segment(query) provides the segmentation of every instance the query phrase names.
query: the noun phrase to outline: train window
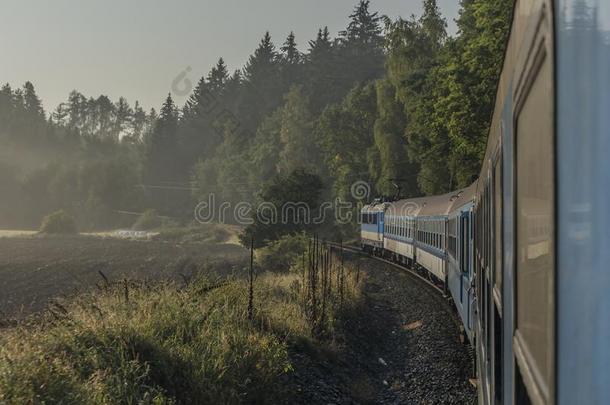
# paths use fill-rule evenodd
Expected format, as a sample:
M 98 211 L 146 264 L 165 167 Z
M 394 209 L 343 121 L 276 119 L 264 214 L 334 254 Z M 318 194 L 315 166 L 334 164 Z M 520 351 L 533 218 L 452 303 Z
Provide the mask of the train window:
M 554 312 L 554 213 L 554 152 L 552 94 L 553 81 L 550 58 L 544 58 L 540 63 L 540 67 L 516 120 L 516 228 L 517 239 L 516 288 L 517 306 L 515 339 L 517 360 L 529 393 L 538 392 L 548 400 L 553 388 Z

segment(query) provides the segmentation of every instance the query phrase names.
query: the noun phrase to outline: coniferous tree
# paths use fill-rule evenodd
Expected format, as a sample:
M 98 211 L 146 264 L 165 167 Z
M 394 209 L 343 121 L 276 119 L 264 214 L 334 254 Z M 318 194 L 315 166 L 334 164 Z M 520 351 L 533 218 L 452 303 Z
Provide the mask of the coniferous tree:
M 280 65 L 283 84 L 288 87 L 293 85 L 296 83 L 301 81 L 301 68 L 302 56 L 297 47 L 294 33 L 291 31 L 283 45 L 280 49 L 282 53 L 281 56 L 281 65 Z
M 177 143 L 178 111 L 169 93 L 161 109 L 159 116 L 156 121 L 155 126 L 150 136 L 147 140 L 146 151 L 146 170 L 147 178 L 152 181 L 159 180 L 174 180 L 177 170 L 178 162 L 176 161 Z
M 43 109 L 41 100 L 40 100 L 35 91 L 34 87 L 32 83 L 28 81 L 25 84 L 23 88 L 23 96 L 24 106 L 26 113 L 30 119 L 34 120 L 39 121 L 45 120 L 45 114 Z
M 280 72 L 277 53 L 269 32 L 266 32 L 258 47 L 250 57 L 244 69 L 244 91 L 243 98 L 240 103 L 239 114 L 242 118 L 242 123 L 250 133 L 254 133 L 262 118 L 279 106 L 284 87 L 280 79 Z
M 346 29 L 339 34 L 339 48 L 342 61 L 342 71 L 347 84 L 351 87 L 356 82 L 361 82 L 376 79 L 382 75 L 384 58 L 383 51 L 383 40 L 381 24 L 381 18 L 376 12 L 372 14 L 369 9 L 370 1 L 366 0 L 360 0 L 354 11 L 350 16 L 350 21 Z
M 226 84 L 229 78 L 229 74 L 223 58 L 220 58 L 216 65 L 212 69 L 208 75 L 207 80 L 209 89 L 214 95 L 219 96 L 223 93 Z
M 305 68 L 307 80 L 305 82 L 305 90 L 309 97 L 312 111 L 318 114 L 330 103 L 337 102 L 343 97 L 337 78 L 341 75 L 337 61 L 337 56 L 333 49 L 333 45 L 327 26 L 323 29 L 318 30 L 317 36 L 315 40 L 309 41 L 309 49 L 306 56 L 307 60 L 307 64 Z
M 365 46 L 370 45 L 377 47 L 382 45 L 382 39 L 380 23 L 381 18 L 377 12 L 371 13 L 369 9 L 370 4 L 370 0 L 360 0 L 359 4 L 355 7 L 354 11 L 350 16 L 350 22 L 345 30 L 340 32 L 340 37 L 342 41 L 351 45 Z

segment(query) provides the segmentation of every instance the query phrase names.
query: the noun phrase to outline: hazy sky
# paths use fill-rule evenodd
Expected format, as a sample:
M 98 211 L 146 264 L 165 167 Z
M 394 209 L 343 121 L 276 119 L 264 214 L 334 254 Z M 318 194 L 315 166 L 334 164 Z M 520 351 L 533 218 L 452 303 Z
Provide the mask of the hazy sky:
M 71 90 L 76 89 L 88 97 L 104 94 L 115 100 L 124 95 L 132 106 L 136 99 L 146 108 L 158 107 L 172 87 L 172 81 L 182 72 L 190 68 L 186 76 L 193 84 L 212 67 L 221 55 L 231 70 L 242 67 L 259 42 L 265 31 L 269 30 L 278 48 L 289 32 L 294 30 L 300 49 L 306 49 L 308 40 L 314 38 L 319 27 L 328 26 L 333 37 L 347 25 L 348 17 L 358 0 L 177 0 L 173 1 L 145 0 L 0 0 L 1 21 L 0 26 L 0 83 L 8 82 L 15 87 L 29 80 L 33 82 L 47 110 L 52 110 L 67 97 Z M 394 18 L 400 16 L 407 17 L 421 12 L 421 0 L 371 0 L 371 9 Z M 438 0 L 449 25 L 449 32 L 454 33 L 459 0 Z M 176 101 L 181 105 L 186 97 L 175 96 Z

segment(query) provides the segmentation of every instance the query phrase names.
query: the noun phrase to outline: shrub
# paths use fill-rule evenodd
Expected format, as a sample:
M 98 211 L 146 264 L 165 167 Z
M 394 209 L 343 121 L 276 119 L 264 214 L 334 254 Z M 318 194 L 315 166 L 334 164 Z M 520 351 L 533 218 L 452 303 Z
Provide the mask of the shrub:
M 201 225 L 183 227 L 164 227 L 155 238 L 156 240 L 160 240 L 177 243 L 222 243 L 227 241 L 231 236 L 228 230 L 219 225 L 211 224 Z
M 155 229 L 161 227 L 162 221 L 154 209 L 149 209 L 140 215 L 132 227 L 133 230 L 141 231 L 145 231 Z
M 287 272 L 300 259 L 307 248 L 308 239 L 305 234 L 298 234 L 294 235 L 286 235 L 277 240 L 272 242 L 264 248 L 258 249 L 256 254 L 257 258 L 257 263 L 265 270 L 277 272 Z
M 40 233 L 51 234 L 75 234 L 77 231 L 76 225 L 73 217 L 69 215 L 63 210 L 60 210 L 55 212 L 44 217 L 40 229 Z

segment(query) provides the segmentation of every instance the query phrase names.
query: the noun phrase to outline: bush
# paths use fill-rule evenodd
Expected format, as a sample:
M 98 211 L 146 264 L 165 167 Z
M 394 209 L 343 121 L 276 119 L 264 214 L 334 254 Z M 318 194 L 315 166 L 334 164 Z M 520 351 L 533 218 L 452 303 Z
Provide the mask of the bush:
M 41 233 L 50 234 L 73 234 L 77 233 L 77 230 L 75 222 L 72 216 L 68 215 L 65 211 L 61 210 L 55 212 L 44 217 L 40 230 Z
M 132 227 L 133 230 L 140 231 L 146 231 L 158 228 L 162 226 L 162 220 L 154 209 L 149 209 L 140 215 Z
M 231 236 L 228 230 L 219 225 L 209 224 L 207 225 L 203 225 L 183 227 L 164 227 L 155 238 L 156 240 L 160 240 L 177 243 L 222 243 L 227 241 Z
M 258 264 L 265 270 L 276 272 L 288 272 L 292 266 L 298 263 L 307 248 L 308 240 L 306 234 L 298 234 L 294 235 L 286 235 L 277 240 L 272 242 L 265 247 L 257 250 L 256 255 Z

